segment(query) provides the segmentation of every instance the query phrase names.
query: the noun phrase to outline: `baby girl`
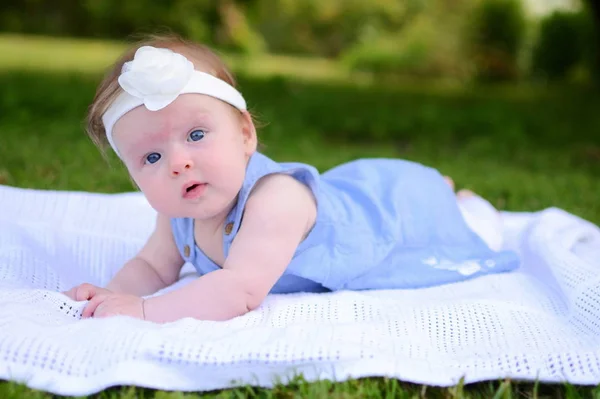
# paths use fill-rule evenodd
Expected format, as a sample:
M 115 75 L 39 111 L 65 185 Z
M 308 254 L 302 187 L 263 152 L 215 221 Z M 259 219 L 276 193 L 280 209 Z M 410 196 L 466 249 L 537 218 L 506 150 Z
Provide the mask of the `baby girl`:
M 351 290 L 417 288 L 462 281 L 470 278 L 514 270 L 520 264 L 516 253 L 500 250 L 502 233 L 499 215 L 488 202 L 473 194 L 455 195 L 452 184 L 432 168 L 400 159 L 362 159 L 343 164 L 321 174 L 307 163 L 279 163 L 257 151 L 257 133 L 245 100 L 223 62 L 206 47 L 174 37 L 153 38 L 133 48 L 117 61 L 99 87 L 88 114 L 88 133 L 98 146 L 109 145 L 124 163 L 131 177 L 158 215 L 153 233 L 137 255 L 126 263 L 104 289 L 87 283 L 72 288 L 65 294 L 77 301 L 88 300 L 82 317 L 130 316 L 156 322 L 167 322 L 189 317 L 204 320 L 226 320 L 256 309 L 269 293 L 316 292 Z M 155 297 L 150 295 L 176 282 L 186 261 L 193 265 L 200 276 L 185 286 Z M 468 210 L 476 208 L 478 217 Z

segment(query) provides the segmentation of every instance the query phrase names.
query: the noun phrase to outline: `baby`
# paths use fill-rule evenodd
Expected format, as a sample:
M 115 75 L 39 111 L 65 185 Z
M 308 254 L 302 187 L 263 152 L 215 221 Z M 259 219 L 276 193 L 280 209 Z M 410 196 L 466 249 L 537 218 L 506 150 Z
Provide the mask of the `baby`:
M 104 289 L 85 283 L 65 292 L 72 300 L 88 300 L 82 317 L 130 316 L 155 322 L 168 322 L 188 317 L 204 320 L 227 320 L 257 308 L 269 293 L 318 292 L 345 290 L 416 288 L 462 281 L 474 277 L 516 269 L 520 261 L 514 252 L 500 251 L 502 230 L 498 213 L 485 200 L 473 195 L 456 196 L 451 184 L 433 168 L 398 159 L 363 159 L 344 164 L 321 174 L 312 166 L 301 163 L 277 163 L 257 151 L 257 132 L 243 97 L 223 62 L 206 47 L 175 37 L 152 38 L 127 52 L 114 66 L 99 87 L 88 116 L 88 133 L 98 146 L 108 143 L 124 163 L 131 177 L 158 214 L 154 231 L 136 256 L 126 263 Z M 183 264 L 190 262 L 200 274 L 192 283 L 158 296 L 148 296 L 176 282 Z M 474 219 L 468 208 L 478 206 L 480 217 Z

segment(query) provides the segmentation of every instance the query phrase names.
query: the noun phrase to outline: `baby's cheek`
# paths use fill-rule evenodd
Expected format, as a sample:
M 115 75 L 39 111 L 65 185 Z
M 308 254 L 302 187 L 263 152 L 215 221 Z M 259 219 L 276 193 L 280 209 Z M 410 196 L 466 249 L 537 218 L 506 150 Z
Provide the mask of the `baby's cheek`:
M 145 194 L 148 201 L 153 208 L 157 211 L 161 213 L 168 214 L 172 212 L 174 204 L 173 205 L 172 195 L 170 195 L 169 191 L 164 188 L 162 190 L 159 186 L 154 188 L 150 189 Z
M 165 204 L 170 193 L 168 189 L 164 186 L 166 185 L 158 182 L 146 181 L 143 179 L 138 179 L 137 182 L 138 187 L 152 207 L 157 211 L 162 212 L 166 204 Z
M 218 169 L 218 172 L 215 171 L 215 175 L 214 178 L 226 187 L 227 190 L 236 193 L 240 190 L 242 186 L 244 181 L 245 175 L 246 164 L 237 159 L 229 161 L 229 163 Z

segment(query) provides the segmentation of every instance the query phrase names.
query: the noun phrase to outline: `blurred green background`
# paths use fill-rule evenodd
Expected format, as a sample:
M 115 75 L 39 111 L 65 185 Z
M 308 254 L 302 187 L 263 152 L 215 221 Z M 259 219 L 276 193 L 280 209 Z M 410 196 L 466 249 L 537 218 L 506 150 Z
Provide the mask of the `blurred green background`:
M 235 52 L 252 55 L 269 53 L 324 57 L 337 60 L 352 71 L 364 71 L 389 77 L 438 78 L 461 81 L 480 80 L 507 81 L 525 78 L 578 80 L 587 81 L 597 68 L 597 34 L 594 28 L 594 11 L 600 8 L 594 0 L 263 0 L 170 0 L 166 1 L 132 0 L 125 2 L 114 0 L 51 1 L 45 0 L 4 0 L 0 8 L 0 30 L 6 32 L 71 37 L 80 37 L 122 40 L 132 34 L 168 29 L 189 38 Z
M 216 47 L 236 73 L 243 93 L 261 122 L 260 137 L 266 153 L 279 161 L 306 161 L 323 170 L 356 157 L 400 157 L 428 164 L 453 177 L 459 187 L 469 187 L 490 199 L 500 209 L 527 211 L 557 206 L 600 224 L 600 97 L 599 2 L 570 0 L 187 0 L 154 1 L 148 0 L 81 0 L 4 0 L 0 6 L 0 184 L 46 189 L 117 192 L 134 190 L 126 173 L 112 155 L 108 166 L 83 132 L 83 117 L 104 71 L 137 34 L 171 31 Z

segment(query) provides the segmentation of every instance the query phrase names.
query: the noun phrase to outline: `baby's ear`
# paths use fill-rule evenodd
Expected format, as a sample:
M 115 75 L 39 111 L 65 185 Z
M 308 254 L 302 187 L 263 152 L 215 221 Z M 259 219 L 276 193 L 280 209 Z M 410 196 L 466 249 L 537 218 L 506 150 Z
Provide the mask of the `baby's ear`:
M 256 129 L 251 116 L 248 111 L 241 111 L 241 124 L 243 137 L 247 155 L 251 155 L 256 151 L 257 147 L 257 136 Z

